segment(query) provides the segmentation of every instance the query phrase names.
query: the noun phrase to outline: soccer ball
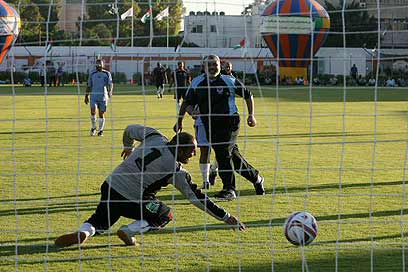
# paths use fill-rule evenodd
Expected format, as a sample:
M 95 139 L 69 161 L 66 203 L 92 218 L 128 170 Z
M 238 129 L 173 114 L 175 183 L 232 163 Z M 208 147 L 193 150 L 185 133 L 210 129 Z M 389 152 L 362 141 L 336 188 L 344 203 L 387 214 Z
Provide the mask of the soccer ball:
M 309 213 L 305 212 L 294 212 L 287 218 L 284 224 L 284 232 L 285 236 L 289 242 L 295 245 L 307 245 L 311 243 L 317 236 L 318 228 L 316 219 Z

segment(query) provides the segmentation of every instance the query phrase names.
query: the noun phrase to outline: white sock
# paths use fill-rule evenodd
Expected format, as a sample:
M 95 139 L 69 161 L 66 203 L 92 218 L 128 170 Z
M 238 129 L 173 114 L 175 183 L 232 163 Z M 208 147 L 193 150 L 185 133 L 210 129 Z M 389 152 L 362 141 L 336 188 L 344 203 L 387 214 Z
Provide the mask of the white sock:
M 96 230 L 91 224 L 86 222 L 87 223 L 83 223 L 79 230 L 79 232 L 83 232 L 86 234 L 86 238 L 87 237 L 95 235 L 96 231 Z
M 150 230 L 151 228 L 148 222 L 144 220 L 139 220 L 132 222 L 133 223 L 127 225 L 129 229 L 132 232 L 132 236 L 133 235 L 144 233 Z
M 256 184 L 261 183 L 262 179 L 262 178 L 259 174 L 257 179 Z
M 205 164 L 200 163 L 199 165 L 202 176 L 203 181 L 204 183 L 209 182 L 209 173 L 210 165 L 209 163 L 205 163 Z
M 99 131 L 103 131 L 104 129 L 105 122 L 105 118 L 103 117 L 104 118 L 99 118 Z
M 218 169 L 218 164 L 216 160 L 214 160 L 214 161 L 211 165 L 210 167 L 211 171 L 217 171 Z
M 90 120 L 91 118 L 91 124 L 93 129 L 96 129 L 96 115 L 91 115 Z

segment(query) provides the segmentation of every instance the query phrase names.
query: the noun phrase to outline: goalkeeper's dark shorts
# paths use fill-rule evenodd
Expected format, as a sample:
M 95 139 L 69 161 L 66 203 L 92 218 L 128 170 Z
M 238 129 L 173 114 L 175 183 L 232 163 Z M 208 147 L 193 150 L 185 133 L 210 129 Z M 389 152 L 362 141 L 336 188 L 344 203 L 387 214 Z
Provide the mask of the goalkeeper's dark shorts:
M 151 227 L 159 229 L 162 228 L 172 220 L 172 214 L 169 207 L 159 200 L 155 198 L 143 201 L 142 203 L 132 202 L 124 197 L 116 191 L 105 181 L 101 187 L 101 199 L 94 213 L 86 222 L 90 223 L 96 229 L 96 233 L 99 234 L 108 229 L 119 220 L 120 216 L 136 220 L 146 220 Z

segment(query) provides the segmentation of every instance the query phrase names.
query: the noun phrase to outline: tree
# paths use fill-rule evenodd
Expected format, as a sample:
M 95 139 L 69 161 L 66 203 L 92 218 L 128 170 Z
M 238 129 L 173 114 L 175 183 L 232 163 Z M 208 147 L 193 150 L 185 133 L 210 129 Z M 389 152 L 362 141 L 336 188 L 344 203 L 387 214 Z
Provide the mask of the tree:
M 377 42 L 378 33 L 376 33 L 378 26 L 376 18 L 368 14 L 367 10 L 361 9 L 359 3 L 353 2 L 346 5 L 344 13 L 345 33 L 343 31 L 342 0 L 339 6 L 335 6 L 329 2 L 325 1 L 326 8 L 330 16 L 330 31 L 327 39 L 323 46 L 328 47 L 360 47 L 365 46 L 369 48 L 373 48 L 376 46 Z M 343 35 L 345 35 L 346 43 L 344 46 L 343 42 Z
M 41 16 L 39 7 L 34 3 L 28 0 L 22 0 L 20 1 L 8 1 L 13 5 L 20 16 L 22 24 L 19 36 L 19 43 L 37 45 L 36 43 L 38 42 L 41 36 L 41 23 L 45 19 Z

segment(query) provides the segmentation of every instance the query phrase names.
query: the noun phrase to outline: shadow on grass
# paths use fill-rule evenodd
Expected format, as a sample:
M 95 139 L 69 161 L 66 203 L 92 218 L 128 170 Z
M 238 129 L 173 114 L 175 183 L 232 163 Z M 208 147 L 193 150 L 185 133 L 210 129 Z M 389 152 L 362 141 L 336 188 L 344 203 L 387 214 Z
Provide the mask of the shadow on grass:
M 362 238 L 344 239 L 339 240 L 340 243 L 347 243 L 362 242 L 366 242 L 371 241 L 371 237 L 360 237 Z M 375 236 L 373 237 L 373 241 L 377 241 L 389 239 L 402 238 L 402 234 L 400 233 L 397 234 L 389 235 Z M 327 241 L 320 241 L 315 245 L 328 244 L 333 244 L 337 242 L 337 240 L 329 240 Z M 404 237 L 406 237 L 408 236 L 408 232 L 404 232 Z M 312 246 L 315 244 L 311 244 Z
M 266 252 L 259 256 L 254 253 L 243 253 L 237 257 L 241 259 L 233 264 L 223 264 L 223 266 L 211 265 L 211 270 L 220 272 L 241 271 L 251 271 L 255 272 L 272 271 L 338 271 L 357 272 L 380 271 L 386 272 L 397 271 L 405 271 L 408 260 L 408 256 L 405 249 L 398 248 L 384 249 L 373 249 L 373 256 L 370 248 L 360 249 L 328 249 L 320 253 L 310 253 L 306 249 L 302 259 L 301 248 L 297 250 L 288 250 L 289 255 L 292 251 L 293 256 L 290 260 L 284 261 L 276 257 L 272 258 L 271 252 Z M 247 259 L 252 256 L 252 259 Z M 238 266 L 238 262 L 241 264 Z
M 65 252 L 70 251 L 89 250 L 91 249 L 106 248 L 110 246 L 106 245 L 96 245 L 86 244 L 80 247 L 76 245 L 69 247 L 63 248 L 55 246 L 54 241 L 57 237 L 50 237 L 48 244 L 45 239 L 41 239 L 45 243 L 39 244 L 29 244 L 31 245 L 26 244 L 18 245 L 17 249 L 18 255 L 28 255 L 46 253 L 54 253 L 61 252 L 62 255 L 64 251 Z M 4 257 L 7 256 L 15 256 L 16 252 L 16 248 L 15 245 L 0 245 L 0 256 Z M 124 247 L 124 244 L 111 244 L 111 246 L 120 247 L 120 246 Z M 40 263 L 41 261 L 36 262 L 34 261 L 31 263 Z M 25 242 L 25 240 L 18 240 L 21 242 Z M 48 251 L 46 250 L 48 245 Z
M 45 200 L 62 199 L 69 198 L 73 198 L 75 199 L 77 197 L 82 198 L 80 197 L 95 196 L 100 195 L 100 193 L 88 193 L 86 194 L 70 195 L 66 195 L 50 197 L 29 198 L 11 199 L 2 199 L 0 202 L 0 203 L 5 202 L 12 202 L 14 201 L 19 202 L 32 201 Z
M 370 187 L 371 185 L 376 186 L 396 186 L 403 185 L 405 181 L 385 181 L 383 182 L 374 182 L 372 185 L 370 182 L 362 183 L 342 184 L 342 189 L 353 188 L 359 188 Z M 273 185 L 268 184 L 268 180 L 265 180 L 265 190 L 266 194 L 281 193 L 287 193 L 304 192 L 307 186 L 290 187 L 292 186 L 285 187 L 281 187 L 269 188 Z M 328 184 L 311 185 L 307 187 L 310 190 L 339 189 L 340 188 L 338 183 L 330 183 Z M 239 193 L 240 196 L 251 196 L 255 194 L 255 191 L 252 189 L 247 189 L 243 190 L 240 190 Z M 245 182 L 247 181 L 242 181 Z
M 343 134 L 343 132 L 339 131 L 337 132 L 332 132 L 310 133 L 300 133 L 282 134 L 276 135 L 278 134 L 266 134 L 244 135 L 240 135 L 239 138 L 242 139 L 263 139 L 294 138 L 328 138 L 332 137 L 337 138 L 345 136 L 348 137 L 356 137 L 373 136 L 371 137 L 382 135 L 400 135 L 405 136 L 406 133 L 403 132 L 399 133 L 392 132 L 382 133 L 378 133 L 374 134 L 373 132 L 369 133 L 359 133 L 347 132 Z
M 312 91 L 312 102 L 344 102 L 344 92 L 343 87 L 315 87 Z M 297 87 L 281 87 L 279 90 L 279 99 L 282 100 L 297 102 L 310 102 L 310 93 L 309 88 Z M 365 87 L 359 88 L 347 87 L 346 92 L 346 102 L 375 102 L 375 89 L 371 87 Z M 377 101 L 408 101 L 408 97 L 406 94 L 406 88 L 377 88 Z M 272 86 L 264 87 L 262 90 L 262 97 L 276 98 L 276 87 Z M 255 95 L 256 99 L 261 96 L 259 91 L 254 88 L 250 88 Z
M 371 248 L 359 249 L 329 249 L 316 253 L 305 251 L 304 256 L 301 252 L 301 247 L 297 248 L 291 248 L 286 251 L 293 254 L 291 260 L 283 261 L 273 252 L 268 251 L 261 254 L 254 252 L 237 251 L 231 250 L 225 254 L 236 254 L 234 261 L 226 263 L 216 261 L 208 263 L 208 259 L 204 257 L 201 259 L 195 259 L 188 263 L 184 260 L 182 265 L 176 267 L 172 262 L 168 262 L 168 269 L 180 271 L 203 271 L 207 269 L 209 264 L 212 271 L 226 272 L 237 271 L 252 271 L 256 272 L 269 271 L 346 271 L 351 272 L 379 271 L 404 271 L 404 264 L 408 263 L 408 256 L 403 248 L 379 249 L 375 248 L 371 253 Z M 160 260 L 161 258 L 168 259 L 167 255 L 156 254 L 152 257 L 145 253 L 135 257 L 130 248 L 129 256 L 117 255 L 113 254 L 109 258 L 113 260 L 117 259 L 130 258 L 134 264 L 132 270 L 137 271 L 141 270 L 155 271 L 155 267 L 147 266 L 141 267 L 140 261 L 147 257 L 151 257 Z M 61 256 L 57 258 L 52 257 L 46 260 L 50 263 L 77 263 L 83 261 L 90 262 L 107 258 L 106 256 L 93 256 L 89 257 L 79 256 L 64 258 L 63 251 L 78 251 L 78 247 L 73 247 L 60 251 Z M 25 259 L 18 259 L 18 264 L 44 264 L 44 258 L 39 258 L 35 260 Z M 224 257 L 222 253 L 211 252 L 211 258 L 218 258 L 222 260 Z M 12 257 L 8 261 L 5 266 L 9 265 L 14 269 L 16 260 Z M 81 250 L 96 249 L 107 246 L 85 246 Z M 117 265 L 110 268 L 114 270 L 121 271 L 120 263 L 112 262 Z M 48 252 L 57 253 L 59 250 L 50 247 Z M 28 252 L 33 250 L 30 248 L 21 248 L 22 252 Z M 45 250 L 30 253 L 45 253 Z M 135 250 L 142 251 L 140 247 Z M 11 251 L 16 250 L 12 246 Z M 70 269 L 70 267 L 65 267 L 65 269 Z
M 95 211 L 98 201 L 93 201 L 95 202 L 90 201 L 90 202 L 66 203 L 58 203 L 56 204 L 52 203 L 47 206 L 43 206 L 30 208 L 17 208 L 17 211 L 13 210 L 15 209 L 0 210 L 0 216 L 6 216 L 25 215 L 30 215 L 34 214 L 41 215 L 50 214 L 65 212 L 75 212 L 78 206 L 79 212 L 88 211 Z
M 74 198 L 68 203 L 51 203 L 48 206 L 48 213 L 72 212 L 79 208 L 80 212 L 87 211 L 93 212 L 99 202 L 99 198 L 94 201 L 90 201 L 84 202 L 80 200 L 78 203 L 74 202 L 76 195 L 68 195 L 66 196 L 50 197 L 50 199 L 59 199 Z M 165 202 L 170 205 L 173 198 L 178 202 L 174 205 L 192 205 L 181 195 L 164 194 L 158 196 L 158 199 Z M 266 194 L 279 193 L 285 193 L 287 190 L 289 193 L 298 192 L 304 192 L 306 186 L 294 187 L 277 187 L 273 190 L 268 188 L 268 184 L 266 184 Z M 46 214 L 47 208 L 44 204 L 39 207 L 21 208 L 16 209 L 18 215 L 43 214 Z M 323 184 L 312 186 L 314 185 L 308 186 L 309 190 L 338 189 L 340 185 L 336 184 Z M 372 184 L 375 186 L 395 186 L 402 185 L 404 181 L 387 181 L 385 182 L 378 182 Z M 341 188 L 345 189 L 347 188 L 370 187 L 372 183 L 354 183 L 352 184 L 343 184 Z M 0 210 L 0 216 L 14 216 L 16 213 L 15 209 L 9 209 L 5 210 Z M 253 196 L 255 193 L 253 189 L 247 189 L 239 191 L 239 196 Z M 32 198 L 30 199 L 20 199 L 16 202 L 22 202 L 32 200 L 47 200 L 47 198 Z M 78 197 L 89 196 L 97 196 L 101 193 L 94 193 L 90 194 L 82 194 Z M 209 192 L 209 197 L 216 201 L 212 196 L 216 193 Z M 257 197 L 262 198 L 262 195 Z

